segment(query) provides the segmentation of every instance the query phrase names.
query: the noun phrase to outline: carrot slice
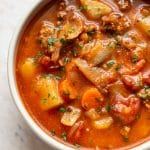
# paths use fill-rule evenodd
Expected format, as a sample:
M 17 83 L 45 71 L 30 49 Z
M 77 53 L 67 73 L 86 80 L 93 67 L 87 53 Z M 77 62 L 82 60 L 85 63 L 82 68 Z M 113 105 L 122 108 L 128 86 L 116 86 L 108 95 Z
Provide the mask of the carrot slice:
M 87 90 L 86 90 L 82 97 L 81 102 L 82 107 L 87 110 L 88 110 L 92 108 L 98 109 L 104 100 L 103 96 L 102 95 L 98 90 L 97 88 L 91 88 Z

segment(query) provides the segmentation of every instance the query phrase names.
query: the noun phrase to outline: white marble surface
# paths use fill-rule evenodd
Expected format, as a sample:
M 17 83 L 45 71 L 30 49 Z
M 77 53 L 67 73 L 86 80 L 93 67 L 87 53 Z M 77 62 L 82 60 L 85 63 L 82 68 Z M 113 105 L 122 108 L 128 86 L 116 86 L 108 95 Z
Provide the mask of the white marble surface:
M 19 19 L 26 9 L 32 5 L 36 0 L 0 0 L 0 150 L 49 150 L 52 148 L 49 148 L 46 144 L 39 140 L 29 128 L 25 122 L 16 108 L 12 100 L 8 86 L 7 77 L 7 56 L 9 44 L 10 41 L 15 28 Z

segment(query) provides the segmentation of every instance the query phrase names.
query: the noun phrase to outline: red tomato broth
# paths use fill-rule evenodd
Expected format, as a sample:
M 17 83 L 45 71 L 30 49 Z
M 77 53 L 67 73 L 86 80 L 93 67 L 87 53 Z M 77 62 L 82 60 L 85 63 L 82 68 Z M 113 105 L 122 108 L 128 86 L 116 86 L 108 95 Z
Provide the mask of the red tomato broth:
M 41 47 L 37 44 L 37 38 L 43 21 L 48 21 L 56 23 L 56 13 L 58 9 L 57 2 L 51 7 L 47 6 L 40 11 L 30 23 L 26 29 L 24 34 L 21 39 L 18 50 L 16 68 L 16 75 L 19 91 L 23 101 L 28 111 L 33 118 L 39 125 L 42 128 L 49 134 L 51 135 L 51 131 L 55 131 L 57 137 L 62 138 L 62 133 L 65 132 L 68 136 L 71 127 L 64 126 L 60 121 L 61 117 L 62 117 L 63 113 L 59 112 L 59 108 L 55 108 L 51 110 L 46 111 L 41 109 L 39 102 L 39 98 L 34 89 L 34 84 L 38 76 L 46 73 L 42 66 L 39 65 L 36 73 L 33 77 L 27 80 L 22 77 L 20 73 L 20 67 L 24 62 L 27 58 L 35 56 L 37 52 L 42 51 Z M 91 148 L 95 148 L 96 146 L 104 148 L 115 148 L 127 146 L 137 142 L 144 138 L 149 137 L 150 127 L 150 121 L 149 116 L 150 114 L 143 104 L 140 110 L 140 118 L 130 124 L 131 130 L 128 137 L 130 141 L 124 141 L 122 136 L 120 132 L 121 127 L 120 122 L 117 121 L 110 126 L 109 129 L 100 130 L 95 128 L 91 126 L 91 120 L 83 114 L 85 112 L 81 106 L 80 100 L 69 101 L 69 105 L 74 105 L 72 106 L 79 107 L 82 111 L 81 115 L 80 120 L 85 120 L 84 127 L 84 131 L 83 129 L 81 134 L 79 140 L 77 141 L 72 138 L 67 138 L 67 142 L 74 144 L 79 144 L 84 147 Z M 79 81 L 82 90 L 79 93 L 83 94 L 85 90 L 89 87 L 94 87 L 82 74 L 84 82 Z M 139 1 L 132 8 L 129 13 L 123 13 L 133 18 L 134 13 L 137 9 L 137 6 L 145 2 Z M 139 34 L 143 37 L 148 44 L 148 48 L 150 43 L 149 41 L 149 37 L 145 36 L 145 34 L 142 35 L 141 31 L 136 27 L 131 28 L 138 30 Z M 125 54 L 121 52 L 120 56 L 118 56 L 118 61 L 126 62 L 130 60 L 121 54 Z M 145 72 L 149 72 L 149 64 L 147 63 L 145 68 L 141 71 Z M 69 3 L 75 5 L 80 6 L 79 2 L 74 0 Z M 67 107 L 68 105 L 68 101 L 62 106 Z M 109 101 L 109 96 L 104 97 Z M 51 73 L 58 74 L 58 72 L 49 72 Z

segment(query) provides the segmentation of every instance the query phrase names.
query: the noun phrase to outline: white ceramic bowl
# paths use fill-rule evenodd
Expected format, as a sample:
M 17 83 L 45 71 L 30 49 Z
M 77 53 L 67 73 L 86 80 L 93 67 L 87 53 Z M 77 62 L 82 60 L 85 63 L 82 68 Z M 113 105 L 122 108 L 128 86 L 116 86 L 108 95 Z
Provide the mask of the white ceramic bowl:
M 8 77 L 10 90 L 14 101 L 18 109 L 27 123 L 37 136 L 44 141 L 50 146 L 51 150 L 53 149 L 57 150 L 72 150 L 71 146 L 64 145 L 64 144 L 52 138 L 45 132 L 40 128 L 29 114 L 26 109 L 21 99 L 17 86 L 15 72 L 15 68 L 17 48 L 19 43 L 20 37 L 21 37 L 23 32 L 27 25 L 33 18 L 40 9 L 49 2 L 51 1 L 49 0 L 36 0 L 34 3 L 30 8 L 26 10 L 24 15 L 22 17 L 19 24 L 18 25 L 15 32 L 10 44 L 8 58 Z M 143 140 L 143 144 L 135 144 L 135 148 L 133 144 L 133 146 L 132 150 L 150 150 L 150 141 Z M 124 150 L 125 148 L 121 149 Z M 128 146 L 127 149 L 129 149 Z

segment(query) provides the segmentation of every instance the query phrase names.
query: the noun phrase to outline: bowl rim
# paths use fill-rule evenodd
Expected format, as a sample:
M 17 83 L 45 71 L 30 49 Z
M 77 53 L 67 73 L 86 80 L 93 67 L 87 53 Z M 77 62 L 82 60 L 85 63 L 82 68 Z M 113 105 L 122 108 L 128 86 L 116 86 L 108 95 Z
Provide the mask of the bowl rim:
M 19 22 L 16 28 L 9 45 L 7 61 L 7 67 L 8 83 L 12 99 L 17 108 L 23 117 L 25 121 L 32 131 L 43 141 L 48 144 L 51 148 L 61 150 L 73 150 L 74 148 L 69 147 L 53 138 L 44 131 L 31 116 L 27 110 L 23 102 L 18 90 L 16 81 L 15 68 L 15 64 L 14 66 L 16 60 L 17 46 L 19 42 L 20 36 L 21 36 L 23 32 L 22 28 L 23 30 L 26 26 L 34 17 L 38 12 L 44 5 L 53 0 L 37 0 L 35 1 L 34 1 L 33 5 L 26 9 L 24 13 L 21 17 Z M 126 147 L 122 147 L 125 148 L 135 150 L 148 150 L 150 147 L 150 141 L 145 140 L 144 143 L 137 144 L 133 144 Z M 115 149 L 118 150 L 123 148 L 121 148 Z

